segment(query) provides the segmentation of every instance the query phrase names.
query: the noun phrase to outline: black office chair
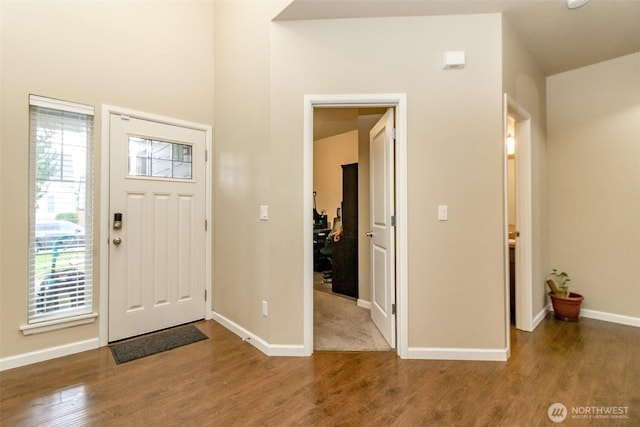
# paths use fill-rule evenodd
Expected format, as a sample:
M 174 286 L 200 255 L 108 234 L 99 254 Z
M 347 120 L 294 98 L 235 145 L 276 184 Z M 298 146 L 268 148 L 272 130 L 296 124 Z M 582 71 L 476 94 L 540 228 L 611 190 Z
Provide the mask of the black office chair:
M 325 245 L 319 251 L 321 255 L 325 256 L 329 263 L 329 269 L 323 271 L 323 280 L 326 284 L 332 282 L 332 258 L 335 247 L 340 243 L 342 232 L 342 223 L 339 217 L 335 217 L 333 223 L 333 227 L 331 231 L 327 236 L 325 241 Z

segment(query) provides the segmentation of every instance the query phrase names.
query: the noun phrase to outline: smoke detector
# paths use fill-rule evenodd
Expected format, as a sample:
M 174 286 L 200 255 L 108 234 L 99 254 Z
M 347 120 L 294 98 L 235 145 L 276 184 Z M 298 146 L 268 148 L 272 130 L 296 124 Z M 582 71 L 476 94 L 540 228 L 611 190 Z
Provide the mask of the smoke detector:
M 566 0 L 567 4 L 567 7 L 570 9 L 576 9 L 586 4 L 589 0 Z

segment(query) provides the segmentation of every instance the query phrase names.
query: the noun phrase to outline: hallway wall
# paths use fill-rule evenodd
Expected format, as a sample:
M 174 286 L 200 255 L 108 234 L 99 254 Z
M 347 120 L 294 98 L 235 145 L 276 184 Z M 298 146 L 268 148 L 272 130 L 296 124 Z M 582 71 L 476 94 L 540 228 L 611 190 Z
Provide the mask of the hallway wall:
M 547 104 L 546 77 L 538 64 L 507 19 L 502 19 L 502 44 L 503 48 L 502 67 L 503 91 L 531 115 L 531 176 L 532 274 L 532 316 L 544 313 L 547 303 L 545 281 L 549 270 L 548 207 L 547 136 Z
M 290 117 L 301 117 L 303 94 L 328 93 L 383 93 L 406 92 L 408 97 L 409 143 L 409 290 L 409 346 L 417 350 L 447 347 L 457 348 L 504 349 L 504 279 L 502 271 L 501 123 L 500 15 L 275 22 L 272 28 L 272 58 L 271 62 L 272 94 L 272 149 L 277 160 L 285 153 L 299 161 L 273 163 L 273 170 L 280 171 L 274 185 L 294 198 L 294 205 L 301 206 L 301 170 L 295 167 L 302 157 L 302 121 L 291 121 Z M 285 311 L 285 307 L 298 304 L 303 295 L 288 282 L 273 280 L 272 285 L 283 298 L 278 302 L 283 321 L 293 322 L 297 314 Z M 466 50 L 470 62 L 464 70 L 442 70 L 442 53 L 452 46 Z M 449 222 L 437 222 L 437 204 L 449 204 Z M 291 260 L 300 257 L 273 239 L 273 252 L 288 252 Z M 289 271 L 291 282 L 300 282 L 302 271 Z M 450 316 L 450 309 L 458 304 L 463 317 Z M 301 342 L 300 329 L 286 339 Z M 424 326 L 441 324 L 443 318 L 447 319 L 448 328 Z M 302 241 L 295 224 L 293 241 Z
M 583 309 L 622 316 L 621 320 L 640 325 L 640 237 L 640 52 L 553 76 L 548 79 L 549 147 L 550 217 L 551 261 L 553 267 L 569 273 L 572 279 L 569 285 L 572 291 L 584 295 Z

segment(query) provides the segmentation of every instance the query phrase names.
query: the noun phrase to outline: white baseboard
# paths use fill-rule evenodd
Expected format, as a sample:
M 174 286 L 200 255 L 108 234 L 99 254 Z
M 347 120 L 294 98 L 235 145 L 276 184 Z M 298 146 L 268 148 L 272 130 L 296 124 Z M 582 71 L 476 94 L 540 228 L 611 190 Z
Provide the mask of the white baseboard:
M 533 318 L 532 325 L 533 326 L 532 331 L 536 329 L 538 325 L 542 322 L 549 312 L 553 311 L 551 303 L 549 303 Z
M 77 353 L 98 348 L 99 346 L 99 338 L 93 338 L 91 339 L 77 342 L 41 350 L 8 357 L 0 359 L 0 371 L 19 367 L 52 359 Z
M 581 317 L 605 321 L 615 323 L 636 327 L 640 327 L 640 318 L 609 313 L 594 310 L 586 309 L 581 309 L 580 313 Z
M 297 345 L 275 344 L 269 344 L 269 351 L 266 355 L 271 356 L 297 357 L 307 357 L 312 355 L 307 353 L 305 353 L 303 345 Z
M 369 301 L 358 299 L 357 302 L 357 306 L 367 309 L 371 310 L 371 302 Z
M 265 354 L 269 356 L 311 356 L 304 351 L 304 345 L 278 345 L 270 344 L 261 338 L 222 315 L 214 311 L 211 318 L 240 337 L 246 342 L 252 345 Z
M 456 360 L 479 361 L 504 361 L 508 360 L 508 349 L 481 349 L 459 348 L 410 348 L 408 350 L 408 359 L 414 359 L 437 360 Z
M 580 317 L 589 318 L 591 319 L 605 321 L 629 326 L 640 327 L 640 318 L 622 315 L 583 308 L 580 311 Z M 546 315 L 547 312 L 553 312 L 553 308 L 550 302 L 538 316 L 541 316 L 539 320 L 535 325 L 542 321 Z

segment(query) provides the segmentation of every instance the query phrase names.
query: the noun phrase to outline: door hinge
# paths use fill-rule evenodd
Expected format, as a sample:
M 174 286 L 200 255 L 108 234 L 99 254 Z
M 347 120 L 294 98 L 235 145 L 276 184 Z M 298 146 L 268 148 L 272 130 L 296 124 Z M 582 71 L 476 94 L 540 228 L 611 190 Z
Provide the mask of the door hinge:
M 205 150 L 205 162 L 208 161 L 208 152 L 209 151 Z
M 397 132 L 396 128 L 392 128 L 394 129 L 391 129 L 391 136 L 392 140 L 396 140 L 397 136 Z
M 205 220 L 205 231 L 209 230 L 208 229 L 208 222 L 209 221 Z
M 205 288 L 204 295 L 204 300 L 207 301 L 207 291 Z
M 397 216 L 393 215 L 391 217 L 391 226 L 394 227 L 396 226 L 396 217 Z
M 125 114 L 121 114 L 121 118 L 122 120 L 126 120 L 126 121 L 130 120 L 130 116 Z
M 392 313 L 390 314 L 395 315 L 396 313 L 396 304 L 394 304 L 396 303 L 392 304 L 392 311 L 391 309 Z

